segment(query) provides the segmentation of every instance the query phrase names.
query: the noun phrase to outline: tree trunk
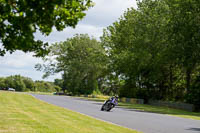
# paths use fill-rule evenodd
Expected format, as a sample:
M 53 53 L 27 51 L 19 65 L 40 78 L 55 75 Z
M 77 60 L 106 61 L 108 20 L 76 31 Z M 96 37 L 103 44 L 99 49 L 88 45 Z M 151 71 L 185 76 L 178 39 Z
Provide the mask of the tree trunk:
M 186 92 L 189 92 L 190 91 L 191 79 L 191 74 L 192 70 L 189 68 L 187 68 L 186 73 Z
M 169 69 L 170 71 L 169 75 L 170 73 L 169 77 L 171 79 L 169 79 L 170 81 L 169 86 L 169 90 L 168 88 L 169 91 L 168 92 L 170 96 L 168 97 L 173 97 L 173 73 L 172 66 L 171 64 Z
M 173 87 L 173 76 L 172 65 L 170 65 L 170 89 L 174 88 Z

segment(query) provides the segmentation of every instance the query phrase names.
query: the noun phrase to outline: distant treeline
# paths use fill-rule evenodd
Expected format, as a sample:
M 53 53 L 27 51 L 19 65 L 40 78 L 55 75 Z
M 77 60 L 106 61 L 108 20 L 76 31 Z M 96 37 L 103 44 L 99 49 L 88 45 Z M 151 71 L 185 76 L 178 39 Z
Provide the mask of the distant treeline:
M 60 91 L 61 89 L 60 87 L 55 85 L 53 82 L 41 81 L 33 81 L 31 78 L 25 77 L 18 75 L 13 75 L 15 76 L 4 77 L 0 77 L 0 87 L 1 91 L 3 89 L 13 88 L 17 91 L 23 91 L 21 92 L 28 91 L 34 91 L 47 92 L 51 92 Z

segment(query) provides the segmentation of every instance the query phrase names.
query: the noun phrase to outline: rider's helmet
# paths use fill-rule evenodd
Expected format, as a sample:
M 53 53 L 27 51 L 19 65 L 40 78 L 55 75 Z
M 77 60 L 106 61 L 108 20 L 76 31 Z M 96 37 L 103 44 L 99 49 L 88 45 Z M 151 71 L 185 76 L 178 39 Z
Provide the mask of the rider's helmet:
M 111 99 L 112 100 L 116 97 L 113 96 L 109 98 Z

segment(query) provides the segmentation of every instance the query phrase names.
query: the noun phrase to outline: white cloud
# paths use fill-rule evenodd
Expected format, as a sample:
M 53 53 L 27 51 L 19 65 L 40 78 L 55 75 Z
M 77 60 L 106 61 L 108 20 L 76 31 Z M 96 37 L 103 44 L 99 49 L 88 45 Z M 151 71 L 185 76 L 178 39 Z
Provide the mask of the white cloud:
M 46 42 L 53 43 L 57 42 L 64 41 L 68 38 L 72 37 L 76 34 L 84 34 L 86 33 L 98 39 L 102 34 L 102 30 L 113 23 L 113 22 L 117 21 L 120 16 L 128 9 L 126 8 L 132 7 L 136 8 L 136 1 L 134 0 L 93 0 L 96 4 L 93 8 L 89 9 L 90 10 L 86 12 L 86 16 L 76 27 L 76 29 L 71 28 L 67 28 L 65 29 L 61 32 L 59 32 L 54 29 L 52 33 L 47 37 L 45 37 L 41 34 L 38 31 L 35 35 L 36 39 L 38 39 L 42 40 Z M 41 80 L 42 78 L 43 73 L 35 70 L 34 66 L 38 63 L 41 63 L 43 61 L 39 58 L 36 58 L 32 56 L 34 54 L 30 53 L 25 53 L 17 51 L 11 55 L 12 54 L 7 54 L 3 57 L 0 57 L 0 77 L 3 76 L 7 76 L 19 74 L 23 76 L 29 77 L 33 79 L 34 80 Z M 47 80 L 52 81 L 56 78 L 61 78 L 61 74 L 58 74 L 54 76 L 50 76 Z
M 34 66 L 38 63 L 42 63 L 43 62 L 41 58 L 37 58 L 33 57 L 33 53 L 24 53 L 20 51 L 17 51 L 12 54 L 7 53 L 4 57 L 0 57 L 0 78 L 1 76 L 3 77 L 13 75 L 19 75 L 19 74 L 26 77 L 30 77 L 34 80 L 41 80 L 42 78 L 43 73 L 35 70 Z M 52 81 L 53 81 L 54 77 L 53 78 L 52 76 L 48 79 L 45 80 Z M 57 74 L 55 77 L 58 78 Z
M 96 3 L 94 7 L 90 9 L 89 10 L 86 14 L 86 16 L 81 22 L 81 23 L 99 26 L 103 26 L 106 27 L 110 25 L 114 22 L 118 20 L 118 18 L 120 18 L 127 9 L 128 8 L 132 7 L 136 8 L 137 7 L 136 2 L 136 0 L 92 0 Z
M 34 58 L 33 55 L 33 53 L 28 53 L 24 54 L 26 53 L 19 51 L 17 51 L 12 54 L 7 53 L 4 57 L 1 57 L 0 55 L 0 66 L 9 67 L 9 66 L 11 67 L 12 66 L 14 68 L 22 68 L 29 67 L 29 66 L 34 64 L 37 63 L 42 63 L 42 60 L 38 58 Z
M 92 0 L 95 2 L 95 6 L 89 9 L 86 13 L 86 14 L 85 18 L 81 21 L 79 23 L 76 27 L 75 29 L 71 28 L 67 28 L 60 32 L 56 31 L 56 29 L 54 28 L 52 33 L 47 37 L 42 36 L 42 34 L 38 33 L 40 32 L 36 33 L 36 39 L 41 39 L 47 42 L 52 43 L 56 42 L 65 41 L 67 38 L 72 37 L 76 34 L 84 34 L 86 33 L 97 38 L 98 39 L 102 34 L 103 29 L 110 25 L 114 22 L 118 20 L 118 18 L 120 18 L 127 9 L 128 8 L 132 7 L 136 8 L 136 1 L 134 0 Z
M 91 36 L 95 36 L 93 37 L 98 38 L 102 35 L 102 31 L 104 27 L 99 27 L 91 25 L 84 24 L 81 24 L 77 25 L 75 29 L 71 28 L 67 28 L 60 32 L 56 31 L 56 29 L 54 28 L 52 33 L 48 36 L 46 37 L 42 36 L 42 34 L 38 32 L 38 33 L 35 34 L 36 38 L 36 39 L 40 39 L 46 42 L 53 43 L 57 42 L 64 41 L 68 38 L 72 37 L 76 34 L 89 34 Z
M 25 77 L 29 77 L 33 79 L 34 80 L 41 80 L 50 81 L 54 81 L 55 78 L 61 78 L 61 75 L 59 74 L 54 75 L 47 77 L 49 78 L 43 79 L 42 80 L 43 73 L 39 71 L 34 70 L 33 66 L 29 66 L 29 68 L 20 68 L 16 69 L 11 67 L 8 67 L 2 68 L 0 69 L 4 71 L 1 71 L 0 76 L 1 77 L 6 77 L 12 75 L 20 75 Z
M 42 61 L 41 59 L 32 57 L 32 54 L 27 54 L 20 52 L 13 53 L 15 54 L 5 56 L 5 60 L 4 58 L 2 62 L 2 58 L 4 57 L 0 57 L 0 77 L 4 77 L 12 75 L 19 75 L 27 77 L 31 77 L 34 80 L 41 80 L 52 81 L 56 78 L 61 78 L 61 75 L 59 74 L 53 75 L 49 77 L 46 79 L 42 79 L 43 72 L 37 71 L 35 70 L 34 65 L 38 63 L 42 63 Z M 20 55 L 17 54 L 21 53 L 20 54 Z

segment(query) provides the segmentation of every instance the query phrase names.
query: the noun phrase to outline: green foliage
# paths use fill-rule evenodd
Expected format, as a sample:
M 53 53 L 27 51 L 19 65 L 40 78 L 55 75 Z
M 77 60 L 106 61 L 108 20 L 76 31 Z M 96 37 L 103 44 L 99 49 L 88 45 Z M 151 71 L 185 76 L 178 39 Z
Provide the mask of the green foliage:
M 195 0 L 143 0 L 138 2 L 138 9 L 129 8 L 120 19 L 104 30 L 104 34 L 101 38 L 103 44 L 107 51 L 107 55 L 109 55 L 110 63 L 110 68 L 123 80 L 125 81 L 119 92 L 121 96 L 143 98 L 148 101 L 148 99 L 166 100 L 183 101 L 193 103 L 197 105 L 199 88 L 195 80 L 199 75 L 200 42 L 199 33 L 200 24 L 199 20 L 200 14 L 200 2 Z M 194 102 L 190 100 L 194 98 Z M 189 98 L 184 98 L 188 96 Z
M 63 89 L 73 93 L 74 94 L 91 94 L 94 90 L 99 89 L 99 83 L 100 85 L 99 79 L 103 77 L 107 68 L 106 62 L 107 58 L 106 59 L 105 51 L 102 46 L 97 40 L 86 35 L 80 34 L 82 35 L 76 35 L 72 38 L 66 40 L 66 41 L 54 44 L 49 48 L 51 51 L 48 57 L 47 56 L 44 60 L 48 62 L 49 64 L 44 65 L 45 77 L 58 72 L 62 72 L 63 85 L 62 87 Z M 55 81 L 57 85 L 60 84 L 59 81 Z M 35 67 L 40 68 L 41 65 L 38 65 Z
M 22 91 L 20 92 L 29 91 L 35 91 L 48 92 L 52 92 L 59 91 L 62 89 L 58 86 L 57 86 L 50 82 L 40 81 L 36 81 L 34 82 L 31 78 L 25 77 L 18 75 L 13 75 L 15 76 L 11 76 L 3 78 L 0 77 L 0 89 L 4 89 L 13 88 L 17 91 Z
M 63 85 L 63 80 L 61 79 L 55 79 L 54 82 L 55 85 L 61 87 L 62 89 Z
M 45 65 L 36 65 L 38 69 L 44 68 L 45 77 L 58 72 L 62 72 L 63 79 L 62 84 L 57 81 L 57 85 L 62 86 L 62 89 L 75 93 L 84 93 L 89 94 L 94 91 L 99 90 L 105 94 L 118 94 L 121 96 L 128 97 L 143 98 L 147 103 L 149 99 L 187 102 L 192 103 L 199 107 L 199 93 L 200 87 L 198 84 L 197 80 L 200 75 L 199 70 L 200 72 L 200 39 L 199 34 L 200 24 L 199 20 L 200 16 L 200 2 L 196 0 L 139 0 L 137 1 L 138 7 L 137 9 L 132 8 L 128 9 L 120 19 L 105 29 L 102 37 L 101 38 L 101 43 L 95 40 L 90 38 L 86 35 L 78 35 L 63 42 L 54 45 L 49 48 L 51 51 L 48 57 L 44 58 L 44 61 L 50 62 Z
M 16 91 L 25 91 L 26 87 L 23 81 L 21 76 L 19 75 L 15 75 L 17 76 L 13 76 L 13 80 L 14 84 L 13 89 L 15 86 Z
M 59 92 L 63 89 L 62 88 L 56 85 L 55 84 L 54 89 L 58 92 Z
M 29 91 L 35 91 L 34 84 L 34 82 L 31 78 L 23 77 L 23 81 L 26 87 L 26 90 Z
M 92 95 L 103 95 L 101 91 L 98 89 L 97 90 L 93 90 Z
M 198 111 L 200 111 L 200 88 L 199 90 L 200 86 L 200 76 L 198 76 L 195 81 L 195 83 L 193 83 L 191 89 L 190 88 L 190 93 L 187 93 L 186 98 L 188 102 L 196 105 L 196 106 L 195 110 Z
M 5 79 L 6 78 L 1 78 L 0 76 L 0 89 L 2 89 L 6 88 Z
M 102 39 L 104 45 L 108 50 L 108 55 L 110 55 L 111 65 L 115 72 L 123 77 L 126 81 L 121 93 L 123 93 L 129 97 L 135 97 L 138 89 L 148 88 L 152 87 L 160 78 L 163 75 L 161 71 L 165 66 L 162 66 L 163 63 L 161 59 L 164 56 L 163 53 L 165 51 L 166 35 L 163 33 L 166 31 L 160 31 L 167 25 L 166 18 L 167 20 L 166 12 L 168 9 L 162 1 L 150 1 L 146 0 L 138 3 L 138 9 L 129 9 L 119 21 L 114 23 L 113 26 L 109 26 L 104 32 Z
M 56 88 L 59 89 L 53 85 L 52 83 L 43 81 L 36 81 L 35 84 L 35 90 L 41 92 L 55 92 L 56 90 Z
M 77 26 L 78 21 L 82 19 L 85 15 L 85 11 L 92 7 L 93 3 L 89 0 L 72 0 L 52 1 L 30 0 L 14 0 L 10 1 L 1 0 L 0 3 L 0 41 L 3 45 L 3 48 L 0 49 L 0 55 L 4 55 L 6 51 L 13 52 L 16 50 L 21 50 L 25 52 L 35 52 L 37 56 L 43 56 L 49 52 L 46 48 L 49 45 L 46 43 L 44 43 L 40 40 L 34 40 L 34 32 L 39 31 L 44 35 L 48 35 L 52 32 L 52 28 L 55 27 L 59 31 L 61 31 L 68 26 L 73 27 Z
M 16 75 L 14 76 L 10 76 L 6 78 L 5 77 L 4 85 L 5 83 L 5 88 L 13 88 L 17 91 L 25 91 L 26 87 L 23 81 L 21 76 L 20 75 Z

